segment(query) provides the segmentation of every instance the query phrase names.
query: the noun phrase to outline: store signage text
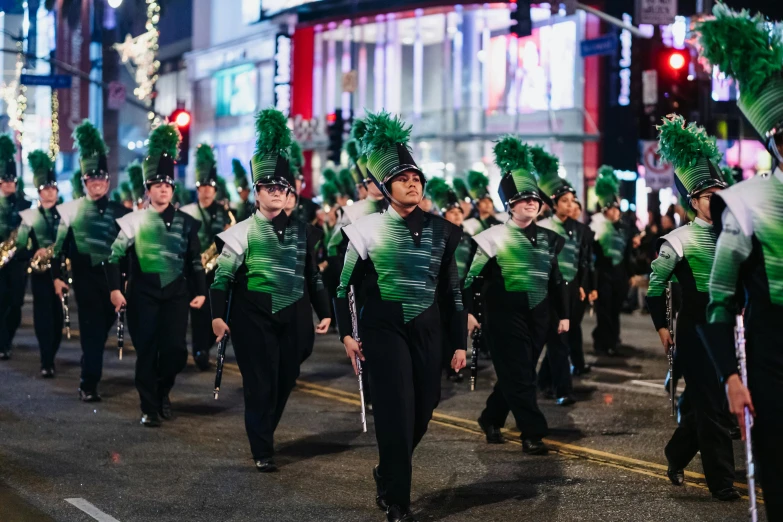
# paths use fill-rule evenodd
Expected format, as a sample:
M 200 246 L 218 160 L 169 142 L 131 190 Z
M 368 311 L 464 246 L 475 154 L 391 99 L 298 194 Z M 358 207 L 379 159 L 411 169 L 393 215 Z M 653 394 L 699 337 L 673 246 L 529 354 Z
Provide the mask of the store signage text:
M 623 29 L 620 35 L 621 50 L 619 63 L 620 69 L 619 73 L 620 83 L 620 90 L 618 98 L 618 104 L 622 106 L 630 106 L 631 82 L 632 46 L 632 37 L 630 31 Z M 625 24 L 631 25 L 632 21 L 631 15 L 624 13 L 622 19 Z
M 278 34 L 276 38 L 276 48 L 274 58 L 275 67 L 274 86 L 274 100 L 275 108 L 282 112 L 287 116 L 289 115 L 291 100 L 291 62 L 292 56 L 291 39 L 288 35 L 282 34 Z
M 661 25 L 666 25 L 674 23 L 677 14 L 678 4 L 677 0 L 637 0 L 636 9 L 637 19 L 640 24 Z

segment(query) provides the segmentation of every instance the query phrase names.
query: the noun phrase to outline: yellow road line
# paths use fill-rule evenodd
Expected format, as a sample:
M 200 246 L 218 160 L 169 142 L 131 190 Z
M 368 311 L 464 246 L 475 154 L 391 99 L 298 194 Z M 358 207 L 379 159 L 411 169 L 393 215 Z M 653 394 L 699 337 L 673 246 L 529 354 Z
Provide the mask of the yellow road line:
M 546 438 L 545 443 L 552 449 L 560 454 L 593 462 L 602 465 L 622 469 L 668 481 L 666 474 L 667 466 L 656 463 L 615 454 L 582 446 L 562 442 Z M 349 392 L 304 381 L 298 379 L 297 384 L 300 391 L 313 395 L 338 401 L 343 403 L 360 406 L 359 395 Z M 484 435 L 476 422 L 434 411 L 432 422 L 438 425 L 478 435 Z M 688 484 L 708 491 L 703 474 L 689 471 L 684 471 Z M 510 437 L 507 441 L 512 444 L 521 445 L 519 439 L 519 431 L 503 429 L 503 432 Z M 747 491 L 747 483 L 734 482 L 735 487 Z M 757 487 L 758 495 L 762 494 Z M 763 503 L 763 499 L 759 499 L 759 503 Z

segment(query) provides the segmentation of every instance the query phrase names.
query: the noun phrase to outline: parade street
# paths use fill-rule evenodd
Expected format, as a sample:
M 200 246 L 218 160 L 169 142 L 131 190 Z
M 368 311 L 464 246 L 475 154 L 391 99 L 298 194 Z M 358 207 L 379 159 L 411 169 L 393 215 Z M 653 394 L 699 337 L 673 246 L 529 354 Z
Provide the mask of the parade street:
M 39 378 L 39 358 L 31 326 L 29 299 L 12 359 L 0 364 L 0 378 L 4 384 L 0 405 L 0 521 L 34 521 L 362 521 L 382 518 L 375 505 L 371 474 L 377 455 L 372 416 L 368 420 L 368 434 L 361 433 L 357 383 L 335 335 L 319 336 L 312 356 L 302 367 L 301 376 L 276 433 L 279 473 L 259 474 L 254 469 L 244 431 L 241 380 L 231 352 L 219 401 L 212 398 L 214 371 L 200 373 L 191 363 L 179 377 L 172 396 L 175 419 L 154 431 L 138 424 L 138 395 L 134 387 L 135 353 L 129 348 L 118 361 L 114 337 L 107 342 L 101 403 L 87 404 L 77 400 L 79 365 L 78 332 L 59 349 L 56 380 Z M 427 434 L 415 454 L 412 499 L 414 512 L 423 512 L 421 520 L 481 521 L 704 521 L 741 520 L 746 517 L 747 499 L 732 503 L 714 501 L 707 490 L 698 456 L 686 471 L 686 488 L 670 486 L 663 449 L 675 426 L 661 382 L 667 365 L 648 317 L 623 315 L 623 357 L 592 359 L 594 372 L 575 382 L 577 405 L 565 408 L 540 397 L 540 405 L 550 424 L 549 457 L 525 456 L 513 430 L 513 417 L 507 422 L 506 445 L 487 445 L 476 420 L 495 378 L 489 361 L 481 359 L 477 391 L 470 393 L 467 379 L 459 385 L 443 380 L 442 399 Z M 737 477 L 744 477 L 744 453 L 739 442 L 735 442 Z M 594 320 L 585 318 L 586 353 L 592 354 L 589 336 Z M 735 484 L 746 495 L 744 483 Z

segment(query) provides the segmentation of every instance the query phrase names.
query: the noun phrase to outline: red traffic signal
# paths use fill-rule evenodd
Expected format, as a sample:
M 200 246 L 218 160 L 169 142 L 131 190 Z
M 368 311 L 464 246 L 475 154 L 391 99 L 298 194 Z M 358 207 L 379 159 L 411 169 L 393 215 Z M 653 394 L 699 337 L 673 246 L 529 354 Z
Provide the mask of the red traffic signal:
M 169 122 L 175 125 L 179 131 L 181 138 L 179 156 L 177 159 L 177 163 L 181 165 L 188 165 L 190 142 L 190 129 L 192 121 L 192 117 L 189 111 L 180 108 L 173 111 L 169 117 Z
M 173 123 L 180 129 L 186 128 L 190 125 L 192 120 L 191 115 L 187 110 L 181 109 L 176 109 L 171 115 L 169 119 Z
M 678 52 L 672 52 L 668 59 L 668 64 L 670 68 L 676 71 L 682 70 L 686 66 L 687 62 L 684 53 Z

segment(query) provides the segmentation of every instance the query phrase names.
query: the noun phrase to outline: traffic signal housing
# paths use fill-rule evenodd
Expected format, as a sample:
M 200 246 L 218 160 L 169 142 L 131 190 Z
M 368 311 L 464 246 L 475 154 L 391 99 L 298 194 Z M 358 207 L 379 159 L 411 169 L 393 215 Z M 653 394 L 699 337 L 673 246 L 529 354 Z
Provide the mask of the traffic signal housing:
M 179 156 L 177 159 L 177 163 L 181 165 L 188 165 L 190 142 L 190 133 L 192 118 L 190 112 L 181 108 L 179 108 L 172 112 L 169 118 L 169 122 L 175 125 L 179 131 L 182 139 L 179 151 Z
M 338 166 L 341 162 L 341 158 L 345 128 L 345 122 L 342 116 L 342 111 L 338 108 L 335 113 L 327 115 L 327 122 L 328 150 L 327 159 L 333 162 Z
M 665 48 L 659 53 L 657 67 L 659 78 L 660 103 L 663 114 L 676 113 L 682 114 L 690 121 L 692 117 L 692 112 L 698 111 L 698 90 L 691 64 L 691 55 L 687 49 L 673 49 Z

